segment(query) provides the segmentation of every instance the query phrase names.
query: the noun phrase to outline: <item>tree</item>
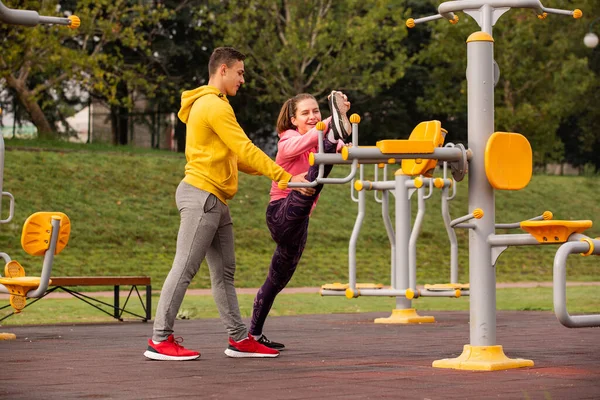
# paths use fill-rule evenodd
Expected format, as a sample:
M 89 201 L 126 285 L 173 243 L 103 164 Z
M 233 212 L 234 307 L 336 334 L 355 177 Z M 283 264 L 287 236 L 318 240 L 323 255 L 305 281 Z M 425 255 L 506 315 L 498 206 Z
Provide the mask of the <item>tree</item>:
M 64 91 L 79 86 L 105 99 L 110 104 L 131 105 L 131 98 L 118 97 L 117 82 L 126 82 L 129 93 L 137 90 L 149 92 L 160 82 L 151 82 L 144 78 L 144 65 L 139 63 L 128 63 L 122 49 L 129 49 L 134 53 L 148 53 L 153 30 L 148 28 L 154 26 L 168 12 L 161 6 L 150 8 L 143 0 L 84 0 L 78 2 L 75 12 L 81 19 L 81 27 L 73 32 L 61 26 L 40 25 L 35 27 L 5 26 L 0 29 L 0 77 L 15 93 L 37 128 L 40 137 L 53 137 L 57 134 L 40 106 L 40 98 L 54 90 Z M 52 15 L 62 5 L 54 1 L 45 2 L 26 1 L 18 3 L 20 8 L 35 9 L 43 15 Z M 73 10 L 64 10 L 64 14 L 71 15 Z M 106 51 L 112 46 L 114 52 Z
M 407 60 L 406 53 L 400 44 L 406 33 L 404 25 L 404 1 L 387 1 L 379 0 L 368 2 L 353 0 L 340 1 L 326 0 L 289 1 L 275 2 L 267 0 L 229 0 L 219 20 L 225 23 L 223 44 L 230 43 L 249 56 L 247 63 L 250 79 L 249 86 L 256 88 L 260 102 L 281 104 L 288 98 L 302 92 L 308 92 L 323 99 L 330 90 L 357 90 L 372 95 L 383 87 L 391 85 L 403 76 Z
M 152 105 L 166 113 L 177 113 L 180 106 L 181 92 L 205 84 L 208 80 L 208 61 L 214 47 L 215 38 L 219 37 L 220 31 L 216 23 L 217 15 L 205 0 L 168 0 L 163 2 L 166 9 L 171 11 L 167 18 L 160 21 L 160 27 L 152 42 L 153 74 L 165 77 L 157 88 L 158 95 L 151 101 Z M 175 129 L 175 135 L 177 142 L 177 150 L 182 153 L 185 149 L 185 125 L 178 118 Z

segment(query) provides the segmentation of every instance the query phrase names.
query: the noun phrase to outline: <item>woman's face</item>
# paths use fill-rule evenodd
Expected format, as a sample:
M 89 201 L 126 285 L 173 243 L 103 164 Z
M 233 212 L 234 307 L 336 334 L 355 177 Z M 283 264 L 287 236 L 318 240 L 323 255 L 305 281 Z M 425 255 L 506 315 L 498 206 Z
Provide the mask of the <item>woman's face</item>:
M 300 134 L 304 134 L 314 127 L 321 120 L 321 116 L 318 104 L 314 99 L 307 98 L 309 99 L 300 100 L 297 104 L 296 114 L 291 119 L 292 123 Z

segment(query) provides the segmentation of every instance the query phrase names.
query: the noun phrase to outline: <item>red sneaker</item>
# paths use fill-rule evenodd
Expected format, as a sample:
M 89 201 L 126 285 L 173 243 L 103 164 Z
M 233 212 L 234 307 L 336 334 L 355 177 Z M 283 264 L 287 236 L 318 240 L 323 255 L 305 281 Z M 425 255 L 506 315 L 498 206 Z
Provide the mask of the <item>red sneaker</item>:
M 230 338 L 229 339 L 229 345 L 225 352 L 226 355 L 233 358 L 245 358 L 249 357 L 260 358 L 271 358 L 279 356 L 279 351 L 270 348 L 257 342 L 250 334 L 249 337 L 237 342 Z
M 176 340 L 172 334 L 167 339 L 167 340 L 155 345 L 151 338 L 148 341 L 148 346 L 147 350 L 144 354 L 144 356 L 150 359 L 155 360 L 181 361 L 198 359 L 200 357 L 200 353 L 195 351 L 189 350 L 185 348 L 180 344 L 184 340 L 179 336 Z

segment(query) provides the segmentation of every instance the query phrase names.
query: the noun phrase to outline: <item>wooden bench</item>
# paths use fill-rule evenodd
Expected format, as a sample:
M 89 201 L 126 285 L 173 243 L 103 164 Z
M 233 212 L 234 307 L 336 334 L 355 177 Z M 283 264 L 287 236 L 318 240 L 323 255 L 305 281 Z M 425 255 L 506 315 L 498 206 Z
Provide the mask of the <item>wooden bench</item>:
M 146 322 L 151 319 L 151 278 L 148 276 L 81 276 L 79 277 L 52 277 L 51 282 L 47 291 L 42 297 L 34 299 L 26 307 L 31 305 L 56 290 L 60 289 L 64 291 L 120 321 L 123 321 L 123 313 L 139 318 L 144 322 Z M 112 305 L 96 298 L 92 297 L 85 293 L 72 289 L 84 286 L 113 286 L 114 300 Z M 126 310 L 127 304 L 134 290 L 141 304 L 144 311 L 145 315 L 140 315 Z M 131 287 L 122 308 L 120 304 L 120 286 L 131 286 Z M 139 291 L 137 286 L 146 286 L 145 302 Z M 4 319 L 13 314 L 8 314 Z

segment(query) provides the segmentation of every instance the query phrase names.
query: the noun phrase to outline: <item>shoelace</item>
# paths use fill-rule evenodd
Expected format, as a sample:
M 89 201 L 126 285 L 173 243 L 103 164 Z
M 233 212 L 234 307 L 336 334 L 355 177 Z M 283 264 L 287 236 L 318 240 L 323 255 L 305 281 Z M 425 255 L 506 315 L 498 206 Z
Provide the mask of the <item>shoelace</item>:
M 174 337 L 173 340 L 173 344 L 179 347 L 183 348 L 182 344 L 181 343 L 185 340 L 181 337 Z
M 272 343 L 265 335 L 261 335 L 263 336 L 259 339 L 259 342 L 266 343 L 270 343 L 268 344 Z

